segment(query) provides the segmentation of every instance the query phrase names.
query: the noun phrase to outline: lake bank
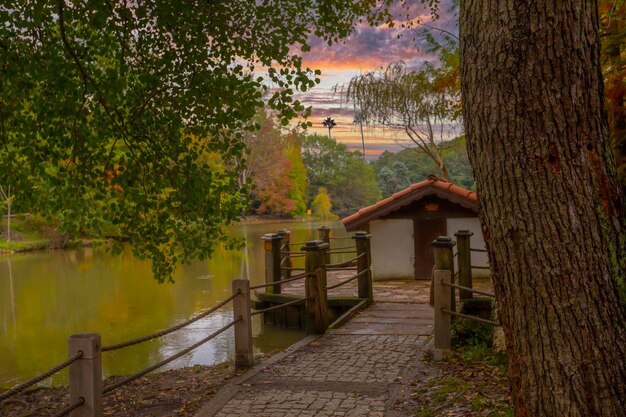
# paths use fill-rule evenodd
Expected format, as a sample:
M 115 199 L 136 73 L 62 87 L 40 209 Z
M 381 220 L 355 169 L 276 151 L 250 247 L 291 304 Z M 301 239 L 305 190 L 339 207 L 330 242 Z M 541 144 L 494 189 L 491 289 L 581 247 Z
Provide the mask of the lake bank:
M 29 219 L 16 217 L 12 221 L 11 242 L 8 244 L 6 224 L 0 225 L 0 256 L 6 256 L 16 253 L 38 251 L 42 250 L 77 249 L 83 247 L 110 246 L 113 241 L 127 241 L 123 236 L 94 237 L 87 235 L 70 240 L 54 226 L 37 221 L 29 222 Z M 263 215 L 244 216 L 238 223 L 233 223 L 230 227 L 241 225 L 266 224 L 279 224 L 295 222 L 314 222 L 318 220 L 310 216 L 299 218 L 286 218 L 281 216 Z

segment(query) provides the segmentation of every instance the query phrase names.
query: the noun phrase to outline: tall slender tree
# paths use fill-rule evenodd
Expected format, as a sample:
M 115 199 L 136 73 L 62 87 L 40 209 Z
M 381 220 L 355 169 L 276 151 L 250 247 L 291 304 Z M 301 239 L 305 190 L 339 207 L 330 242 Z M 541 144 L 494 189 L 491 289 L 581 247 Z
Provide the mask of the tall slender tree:
M 331 139 L 332 139 L 331 134 L 331 129 L 335 127 L 336 125 L 335 121 L 331 117 L 327 117 L 322 123 L 324 127 L 326 127 L 328 130 L 328 138 Z
M 622 417 L 626 415 L 626 251 L 625 206 L 611 153 L 604 102 L 598 30 L 598 8 L 595 0 L 579 0 L 574 2 L 469 0 L 461 2 L 460 24 L 461 42 L 461 80 L 468 151 L 475 175 L 480 203 L 480 217 L 491 260 L 494 286 L 499 306 L 499 315 L 506 337 L 515 416 Z
M 362 150 L 363 158 L 365 161 L 365 145 L 364 140 L 363 123 L 366 122 L 361 111 L 357 111 L 354 117 L 353 123 L 359 126 L 361 139 L 362 141 Z

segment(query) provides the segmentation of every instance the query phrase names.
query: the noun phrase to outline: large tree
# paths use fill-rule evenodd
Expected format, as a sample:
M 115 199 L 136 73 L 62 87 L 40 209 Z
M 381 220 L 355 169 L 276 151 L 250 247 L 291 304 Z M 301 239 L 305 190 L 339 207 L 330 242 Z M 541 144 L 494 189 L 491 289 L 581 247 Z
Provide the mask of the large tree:
M 133 243 L 136 255 L 152 258 L 157 277 L 169 277 L 176 262 L 209 255 L 217 241 L 228 240 L 222 226 L 237 219 L 241 205 L 236 172 L 213 170 L 206 155 L 218 151 L 225 160 L 242 157 L 242 133 L 256 127 L 251 120 L 257 108 L 263 105 L 262 92 L 273 85 L 266 102 L 277 111 L 283 124 L 296 115 L 309 113 L 291 97 L 295 90 L 305 91 L 316 83 L 315 73 L 303 67 L 299 53 L 308 50 L 313 33 L 330 43 L 346 36 L 364 15 L 374 25 L 390 19 L 386 7 L 392 0 L 302 2 L 294 0 L 233 1 L 177 0 L 124 1 L 6 0 L 0 6 L 0 184 L 11 184 L 16 206 L 57 217 L 64 231 L 74 234 L 85 228 L 97 233 L 107 222 L 118 226 Z
M 580 0 L 575 2 L 472 0 L 461 2 L 461 80 L 465 126 L 470 160 L 474 171 L 480 203 L 480 217 L 492 265 L 494 286 L 499 306 L 499 317 L 506 335 L 510 377 L 516 416 L 620 417 L 626 415 L 626 284 L 626 239 L 624 198 L 619 186 L 611 150 L 605 111 L 596 0 Z

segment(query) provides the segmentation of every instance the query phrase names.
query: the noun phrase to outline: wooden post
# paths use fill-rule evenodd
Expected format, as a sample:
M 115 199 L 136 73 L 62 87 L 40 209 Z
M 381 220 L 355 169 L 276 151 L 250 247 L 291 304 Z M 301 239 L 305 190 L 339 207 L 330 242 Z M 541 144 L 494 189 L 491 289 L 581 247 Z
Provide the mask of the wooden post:
M 444 284 L 451 282 L 451 272 L 448 270 L 435 270 L 433 276 L 434 298 L 434 360 L 439 361 L 447 360 L 451 350 L 451 315 L 442 312 L 442 309 L 452 310 L 450 307 L 450 296 L 449 298 L 450 287 Z
M 101 338 L 99 334 L 95 333 L 79 334 L 71 335 L 69 339 L 69 357 L 75 356 L 78 352 L 83 352 L 82 358 L 71 364 L 69 368 L 70 384 L 69 392 L 70 394 L 70 405 L 83 398 L 85 404 L 70 413 L 70 417 L 101 417 L 103 413 L 102 402 L 102 374 L 101 351 Z
M 262 240 L 264 241 L 265 259 L 265 276 L 267 284 L 281 280 L 281 255 L 280 250 L 282 237 L 277 234 L 270 233 L 262 236 Z M 279 284 L 270 287 L 266 287 L 266 293 L 275 294 L 281 294 L 281 286 Z
M 356 232 L 352 239 L 355 239 L 358 259 L 357 260 L 357 273 L 367 270 L 369 270 L 358 278 L 358 297 L 367 299 L 370 305 L 373 301 L 373 289 L 371 265 L 371 250 L 370 241 L 371 235 L 366 232 Z
M 250 288 L 250 281 L 239 279 L 232 281 L 232 289 L 234 295 L 240 290 L 240 294 L 233 299 L 233 319 L 237 321 L 241 316 L 241 320 L 236 323 L 234 327 L 235 339 L 235 366 L 237 370 L 245 369 L 251 367 L 254 361 L 253 350 L 251 313 Z
M 318 230 L 318 239 L 321 240 L 329 245 L 329 246 L 326 250 L 325 257 L 325 263 L 330 264 L 330 254 L 328 251 L 330 250 L 330 241 L 331 227 L 327 226 L 321 226 Z
M 306 272 L 310 274 L 306 277 L 305 290 L 307 299 L 305 303 L 306 326 L 308 334 L 323 334 L 328 327 L 327 289 L 326 291 L 327 281 L 325 266 L 325 253 L 328 249 L 329 245 L 321 240 L 308 241 L 301 250 L 306 252 L 305 268 Z
M 457 255 L 459 284 L 472 289 L 471 248 L 470 239 L 473 233 L 468 230 L 460 230 L 454 235 L 457 239 Z M 466 290 L 459 290 L 459 300 L 473 299 L 473 293 Z
M 449 270 L 451 275 L 450 282 L 454 284 L 454 261 L 453 250 L 455 243 L 449 236 L 441 236 L 431 243 L 434 249 L 434 259 L 435 263 L 434 270 Z M 450 286 L 450 305 L 452 311 L 456 311 L 455 291 Z M 430 300 L 430 304 L 434 306 L 434 292 L 433 285 L 431 285 Z
M 292 268 L 293 264 L 290 254 L 288 253 L 290 250 L 290 238 L 291 232 L 287 229 L 282 229 L 277 231 L 277 233 L 281 238 L 281 246 L 280 267 Z M 281 275 L 282 279 L 287 279 L 291 277 L 291 269 L 281 269 Z

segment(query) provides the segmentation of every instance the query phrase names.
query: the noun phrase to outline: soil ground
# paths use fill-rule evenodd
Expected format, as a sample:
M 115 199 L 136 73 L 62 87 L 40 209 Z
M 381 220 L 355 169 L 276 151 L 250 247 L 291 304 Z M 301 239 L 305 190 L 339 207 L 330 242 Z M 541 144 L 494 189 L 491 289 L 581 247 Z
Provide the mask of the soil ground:
M 193 416 L 200 406 L 209 399 L 229 380 L 236 375 L 232 362 L 212 367 L 197 366 L 150 374 L 112 392 L 103 399 L 104 416 L 130 417 Z M 69 404 L 67 386 L 56 388 L 40 388 L 12 397 L 0 405 L 0 417 L 52 416 Z M 119 379 L 114 377 L 103 382 L 105 386 Z

